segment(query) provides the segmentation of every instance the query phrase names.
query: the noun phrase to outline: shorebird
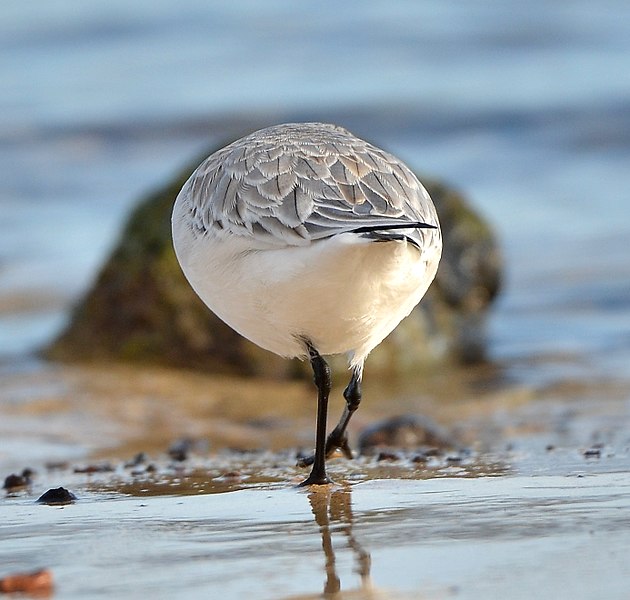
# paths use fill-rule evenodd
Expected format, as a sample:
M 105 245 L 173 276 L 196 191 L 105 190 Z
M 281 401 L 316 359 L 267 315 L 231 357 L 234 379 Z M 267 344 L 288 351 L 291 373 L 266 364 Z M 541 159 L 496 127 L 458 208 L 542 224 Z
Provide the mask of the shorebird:
M 313 467 L 303 485 L 331 483 L 326 472 L 326 458 L 339 449 L 351 459 L 346 430 L 351 417 L 359 406 L 364 362 L 367 356 L 422 299 L 436 273 L 443 246 L 438 218 L 430 196 L 411 170 L 394 156 L 358 138 L 337 125 L 319 123 L 289 123 L 261 129 L 222 148 L 204 160 L 185 183 L 174 204 L 172 223 L 174 249 L 184 274 L 203 302 L 230 327 L 257 345 L 283 357 L 310 360 L 318 393 L 315 453 L 302 462 Z M 331 382 L 330 369 L 323 356 L 346 354 L 352 376 L 344 392 L 346 404 L 339 423 L 327 437 L 326 423 Z

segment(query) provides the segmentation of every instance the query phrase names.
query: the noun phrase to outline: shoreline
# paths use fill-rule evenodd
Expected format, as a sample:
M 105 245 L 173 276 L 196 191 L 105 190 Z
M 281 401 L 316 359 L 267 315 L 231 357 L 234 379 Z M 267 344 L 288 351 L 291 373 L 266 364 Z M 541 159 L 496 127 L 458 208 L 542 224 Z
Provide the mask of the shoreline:
M 285 381 L 212 375 L 175 369 L 127 364 L 69 365 L 35 361 L 20 369 L 4 369 L 0 406 L 3 416 L 0 428 L 5 448 L 0 455 L 0 466 L 6 470 L 25 468 L 49 460 L 125 460 L 140 452 L 162 456 L 177 439 L 204 440 L 213 454 L 228 449 L 280 452 L 312 447 L 315 415 L 315 393 L 310 381 Z M 364 400 L 349 434 L 354 441 L 362 430 L 373 424 L 398 415 L 417 415 L 428 419 L 452 434 L 460 446 L 493 452 L 524 441 L 531 451 L 535 446 L 543 455 L 546 445 L 587 449 L 591 443 L 628 443 L 619 438 L 624 425 L 630 426 L 630 416 L 627 401 L 630 397 L 630 381 L 566 380 L 536 388 L 511 383 L 491 373 L 466 369 L 444 368 L 442 372 L 388 381 L 366 379 Z M 343 406 L 343 381 L 336 384 L 331 395 L 330 423 Z M 11 453 L 12 443 L 22 448 L 31 445 L 25 461 Z

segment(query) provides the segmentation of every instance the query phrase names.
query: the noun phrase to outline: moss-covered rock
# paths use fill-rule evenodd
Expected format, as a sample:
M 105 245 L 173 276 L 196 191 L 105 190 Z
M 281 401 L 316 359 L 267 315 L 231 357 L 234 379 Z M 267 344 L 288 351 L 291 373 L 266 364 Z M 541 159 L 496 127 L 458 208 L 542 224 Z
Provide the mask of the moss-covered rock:
M 170 219 L 174 198 L 201 159 L 185 169 L 167 185 L 144 199 L 130 217 L 117 246 L 101 271 L 93 287 L 74 310 L 68 327 L 44 352 L 49 358 L 66 361 L 120 360 L 154 362 L 208 371 L 249 375 L 258 374 L 286 378 L 302 371 L 298 361 L 287 361 L 258 348 L 234 332 L 207 309 L 192 290 L 181 272 L 172 248 Z M 369 356 L 370 371 L 405 371 L 423 363 L 451 356 L 466 361 L 483 359 L 485 345 L 484 322 L 487 309 L 500 288 L 501 263 L 496 241 L 491 229 L 470 207 L 460 194 L 447 185 L 422 178 L 437 207 L 444 235 L 444 253 L 435 282 L 418 308 Z

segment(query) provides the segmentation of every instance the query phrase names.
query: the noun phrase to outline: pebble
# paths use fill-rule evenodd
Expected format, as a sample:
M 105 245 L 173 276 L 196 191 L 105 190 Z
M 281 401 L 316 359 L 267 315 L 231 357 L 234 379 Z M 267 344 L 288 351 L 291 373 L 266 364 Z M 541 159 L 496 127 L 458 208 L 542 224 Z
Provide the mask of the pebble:
M 442 449 L 451 448 L 456 445 L 453 441 L 439 426 L 429 419 L 416 415 L 402 415 L 375 423 L 362 431 L 359 437 L 359 449 L 361 454 L 371 454 L 383 448 L 396 448 L 406 450 L 416 450 L 421 447 L 425 448 L 429 447 Z
M 4 479 L 3 489 L 7 490 L 7 492 L 11 492 L 19 490 L 27 486 L 31 483 L 30 479 L 22 474 L 22 475 L 11 474 Z
M 38 498 L 37 502 L 41 504 L 54 505 L 64 505 L 73 503 L 77 498 L 73 493 L 62 487 L 57 488 L 52 488 L 43 494 Z
M 0 578 L 0 592 L 9 594 L 16 593 L 21 593 L 40 596 L 50 593 L 53 587 L 53 579 L 51 571 L 47 569 L 40 569 L 32 572 L 11 574 L 4 577 Z

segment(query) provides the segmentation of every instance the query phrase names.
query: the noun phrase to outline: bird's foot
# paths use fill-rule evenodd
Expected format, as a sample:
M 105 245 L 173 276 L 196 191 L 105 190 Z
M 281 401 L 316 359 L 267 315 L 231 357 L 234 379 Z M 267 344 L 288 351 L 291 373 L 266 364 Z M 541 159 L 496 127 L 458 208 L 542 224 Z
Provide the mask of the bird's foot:
M 305 487 L 313 485 L 329 485 L 334 483 L 325 473 L 322 475 L 311 473 L 308 478 L 299 484 L 298 483 L 298 487 Z
M 339 435 L 335 435 L 335 430 L 327 437 L 326 446 L 326 451 L 325 455 L 328 460 L 337 450 L 340 450 L 345 458 L 349 459 L 353 459 L 353 453 L 349 445 L 346 433 Z M 297 466 L 302 467 L 306 467 L 312 465 L 315 459 L 315 454 L 297 457 Z

